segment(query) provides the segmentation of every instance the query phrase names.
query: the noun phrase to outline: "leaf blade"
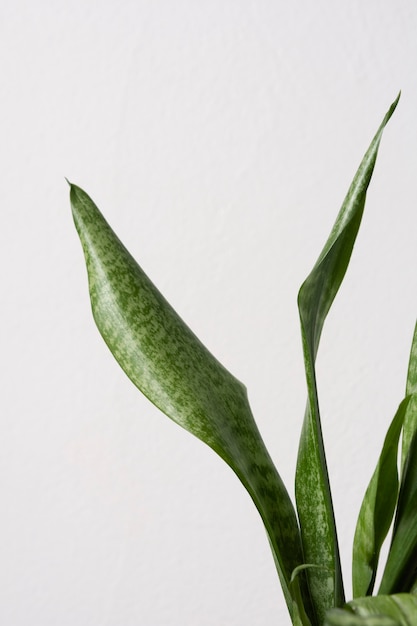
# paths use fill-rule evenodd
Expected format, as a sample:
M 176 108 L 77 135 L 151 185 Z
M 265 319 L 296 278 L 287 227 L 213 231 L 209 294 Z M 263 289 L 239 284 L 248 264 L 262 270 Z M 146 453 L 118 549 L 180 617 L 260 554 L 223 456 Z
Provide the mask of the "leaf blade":
M 390 617 L 378 615 L 360 616 L 342 609 L 332 609 L 326 616 L 324 626 L 402 626 L 399 622 Z
M 406 394 L 409 395 L 417 394 L 417 322 L 414 329 L 409 361 L 406 386 Z M 402 442 L 402 472 L 407 459 L 410 445 L 417 431 L 417 411 L 409 411 L 404 422 Z
M 361 506 L 354 537 L 352 574 L 353 592 L 353 598 L 371 595 L 373 590 L 381 548 L 387 534 L 393 518 L 397 501 L 399 484 L 398 479 L 397 459 L 399 439 L 410 398 L 406 397 L 400 405 L 387 433 L 377 465 L 367 489 Z
M 395 593 L 403 591 L 410 591 L 415 585 L 417 578 L 415 571 L 415 564 L 417 557 L 417 528 L 415 522 L 415 504 L 417 496 L 417 322 L 413 334 L 408 367 L 406 387 L 406 393 L 409 401 L 404 418 L 402 442 L 401 475 L 401 483 L 391 544 L 381 582 L 379 593 L 384 594 Z
M 355 599 L 347 604 L 357 615 L 365 618 L 373 616 L 381 616 L 395 620 L 399 626 L 415 626 L 417 617 L 417 598 L 410 594 L 403 593 L 392 595 L 381 595 Z
M 392 595 L 381 595 L 369 597 L 358 598 L 349 602 L 343 609 L 337 609 L 329 611 L 325 620 L 324 626 L 415 626 L 417 617 L 417 598 L 410 594 L 403 593 Z
M 244 485 L 259 511 L 267 531 L 287 604 L 291 614 L 294 606 L 290 588 L 291 572 L 302 563 L 302 551 L 295 511 L 284 485 L 266 449 L 252 416 L 244 386 L 224 368 L 202 344 L 176 313 L 152 283 L 114 233 L 90 197 L 80 188 L 71 184 L 70 195 L 73 217 L 82 245 L 86 262 L 92 311 L 97 327 L 113 355 L 132 382 L 161 410 L 177 423 L 207 444 L 228 463 Z
M 341 606 L 345 602 L 336 529 L 322 433 L 318 400 L 315 364 L 319 343 L 325 319 L 346 272 L 363 213 L 367 189 L 371 179 L 382 134 L 385 127 L 396 107 L 400 96 L 398 96 L 387 112 L 362 161 L 350 187 L 329 237 L 313 269 L 301 287 L 298 299 L 308 395 L 307 407 L 300 440 L 296 474 L 296 501 L 300 522 L 305 561 L 322 566 L 308 572 L 311 592 L 319 623 L 323 621 L 328 608 Z
M 378 594 L 392 594 L 409 591 L 416 579 L 417 539 L 416 511 L 417 491 L 417 437 L 414 437 L 409 444 L 407 456 L 403 471 L 391 545 L 389 551 Z M 411 394 L 407 412 L 413 414 L 413 419 L 417 411 L 417 394 Z

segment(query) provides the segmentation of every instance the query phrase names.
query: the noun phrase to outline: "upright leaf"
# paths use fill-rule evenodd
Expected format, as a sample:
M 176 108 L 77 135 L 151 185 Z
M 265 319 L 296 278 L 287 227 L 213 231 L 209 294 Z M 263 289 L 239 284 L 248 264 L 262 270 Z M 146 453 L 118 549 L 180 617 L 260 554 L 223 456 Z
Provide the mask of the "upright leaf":
M 405 414 L 411 397 L 406 397 L 400 405 L 386 436 L 378 463 L 365 494 L 360 510 L 354 538 L 352 575 L 353 589 L 353 597 L 359 597 L 371 595 L 373 590 L 381 548 L 392 522 L 398 495 L 398 471 L 397 467 L 398 445 Z
M 319 342 L 325 319 L 342 281 L 348 265 L 363 213 L 367 189 L 372 175 L 383 130 L 397 105 L 399 95 L 386 115 L 361 163 L 348 192 L 330 235 L 312 271 L 300 289 L 298 300 L 308 392 L 307 407 L 301 436 L 296 475 L 296 497 L 306 562 L 322 566 L 308 571 L 311 593 L 319 623 L 323 623 L 325 614 L 329 608 L 343 605 L 344 595 L 335 523 L 321 428 L 316 382 L 315 363 Z
M 354 597 L 371 595 L 375 580 L 380 551 L 391 524 L 397 502 L 398 492 L 398 475 L 397 464 L 399 436 L 403 427 L 403 467 L 417 426 L 417 347 L 417 326 L 416 324 L 411 350 L 407 375 L 406 394 L 388 431 L 380 458 L 365 495 L 361 508 L 355 534 L 353 554 L 353 568 L 352 572 Z M 390 557 L 390 563 L 382 590 L 387 593 L 398 591 L 405 591 L 388 582 L 389 570 L 393 576 L 394 561 L 399 567 L 398 555 Z M 398 545 L 404 558 L 406 546 L 401 540 Z M 404 502 L 404 491 L 400 501 Z M 396 527 L 399 521 L 397 513 Z
M 404 418 L 402 448 L 401 483 L 391 545 L 382 579 L 379 593 L 386 594 L 410 591 L 417 579 L 417 534 L 416 513 L 417 491 L 417 323 L 414 332 L 409 361 L 406 388 L 407 397 L 409 401 Z
M 292 503 L 264 445 L 251 413 L 244 386 L 217 361 L 184 323 L 148 278 L 114 233 L 91 199 L 78 186 L 72 185 L 70 195 L 74 220 L 85 254 L 93 315 L 99 330 L 113 355 L 133 383 L 158 407 L 168 416 L 208 445 L 230 465 L 248 491 L 260 513 L 266 528 L 290 613 L 297 598 L 291 598 L 290 580 L 293 570 L 303 562 L 298 524 Z
M 408 455 L 409 447 L 417 432 L 417 405 L 414 401 L 412 406 L 409 410 L 404 423 L 402 442 L 402 467 L 403 469 Z M 410 353 L 407 378 L 406 391 L 406 395 L 417 395 L 417 324 L 416 322 Z
M 410 443 L 407 457 L 403 472 L 391 545 L 381 582 L 379 594 L 389 594 L 410 591 L 417 577 L 417 525 L 416 521 L 417 485 L 417 437 L 415 436 Z M 414 411 L 417 406 L 417 396 L 413 394 L 409 405 Z

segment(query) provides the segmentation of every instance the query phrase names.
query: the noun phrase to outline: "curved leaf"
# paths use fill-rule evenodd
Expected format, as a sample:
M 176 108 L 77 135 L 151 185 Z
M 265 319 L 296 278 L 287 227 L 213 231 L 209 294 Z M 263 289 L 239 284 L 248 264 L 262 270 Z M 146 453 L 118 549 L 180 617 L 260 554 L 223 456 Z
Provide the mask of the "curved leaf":
M 324 616 L 328 609 L 343 605 L 344 597 L 337 538 L 321 428 L 316 382 L 315 361 L 325 319 L 342 281 L 348 265 L 364 209 L 366 193 L 373 171 L 383 130 L 398 104 L 399 95 L 386 115 L 361 163 L 347 194 L 330 235 L 312 271 L 300 289 L 298 300 L 308 392 L 307 406 L 300 443 L 296 475 L 296 498 L 306 562 L 321 565 L 318 569 L 309 570 L 308 575 L 313 603 L 316 608 L 319 623 L 323 623 Z
M 414 411 L 410 409 L 404 421 L 402 444 L 402 469 L 403 469 L 407 458 L 410 445 L 417 432 L 417 405 Z M 406 391 L 406 395 L 417 394 L 417 324 L 416 322 L 410 353 L 407 378 Z
M 411 591 L 410 590 L 417 577 L 417 510 L 416 506 L 417 500 L 417 438 L 415 435 L 408 446 L 408 453 L 403 472 L 391 545 L 381 582 L 379 594 L 387 594 Z M 415 415 L 417 408 L 417 394 L 411 394 L 407 413 Z
M 245 486 L 259 511 L 266 528 L 290 613 L 294 610 L 290 589 L 291 572 L 303 562 L 298 525 L 294 509 L 283 483 L 272 462 L 253 419 L 244 386 L 225 369 L 202 344 L 176 313 L 148 278 L 114 233 L 89 196 L 77 186 L 71 185 L 70 195 L 74 220 L 85 255 L 93 315 L 98 328 L 113 355 L 130 379 L 151 401 L 173 420 L 207 444 L 230 465 Z
M 350 602 L 342 609 L 337 609 L 329 611 L 324 622 L 324 626 L 415 626 L 417 623 L 417 598 L 409 594 L 386 595 L 381 595 L 370 597 L 359 598 Z
M 416 509 L 417 487 L 417 323 L 414 330 L 408 368 L 406 390 L 409 400 L 404 418 L 402 442 L 401 483 L 392 539 L 387 561 L 381 582 L 380 593 L 385 594 L 409 591 L 415 585 L 417 578 L 417 526 Z
M 405 414 L 411 397 L 406 397 L 400 405 L 387 433 L 378 463 L 365 494 L 360 510 L 354 538 L 352 577 L 354 598 L 371 595 L 374 586 L 380 551 L 389 529 L 394 515 L 398 494 L 398 471 L 397 467 L 398 445 Z
M 366 618 L 373 616 L 379 616 L 379 619 L 386 618 L 390 618 L 396 622 L 399 626 L 415 626 L 417 623 L 417 598 L 410 594 L 403 593 L 394 595 L 381 595 L 356 599 L 348 603 L 348 605 L 356 615 Z

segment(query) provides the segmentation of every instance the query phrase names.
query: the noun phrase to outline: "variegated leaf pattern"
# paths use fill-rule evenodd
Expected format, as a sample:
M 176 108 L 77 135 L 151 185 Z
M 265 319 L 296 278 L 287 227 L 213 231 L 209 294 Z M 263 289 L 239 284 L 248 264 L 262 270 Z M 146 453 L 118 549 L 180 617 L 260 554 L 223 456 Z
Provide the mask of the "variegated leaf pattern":
M 301 530 L 305 561 L 320 566 L 307 572 L 318 623 L 322 625 L 327 609 L 343 605 L 344 594 L 335 522 L 323 440 L 318 401 L 315 362 L 320 339 L 325 319 L 346 272 L 359 228 L 365 204 L 366 194 L 372 175 L 383 130 L 398 104 L 399 95 L 387 112 L 356 173 L 329 237 L 313 269 L 301 287 L 298 298 L 308 394 L 307 407 L 301 436 L 296 474 L 296 498 Z
M 265 525 L 289 610 L 293 612 L 294 600 L 290 591 L 290 580 L 293 570 L 302 563 L 302 550 L 296 514 L 285 487 L 265 447 L 250 410 L 245 387 L 215 359 L 177 314 L 145 274 L 112 230 L 90 197 L 76 185 L 71 184 L 70 196 L 74 220 L 82 245 L 86 261 L 92 310 L 96 324 L 111 352 L 130 379 L 148 398 L 169 417 L 211 447 L 236 473 L 254 501 Z

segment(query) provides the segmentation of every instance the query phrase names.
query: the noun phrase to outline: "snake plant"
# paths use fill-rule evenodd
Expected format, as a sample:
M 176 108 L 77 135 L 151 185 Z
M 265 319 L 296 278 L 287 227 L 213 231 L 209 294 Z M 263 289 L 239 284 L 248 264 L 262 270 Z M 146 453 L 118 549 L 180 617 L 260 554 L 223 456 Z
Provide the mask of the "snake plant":
M 317 393 L 315 362 L 324 322 L 346 272 L 364 211 L 366 193 L 372 176 L 383 131 L 398 103 L 399 95 L 387 112 L 356 173 L 328 238 L 310 274 L 300 288 L 298 300 L 307 389 L 307 404 L 301 434 L 295 480 L 295 506 L 292 501 L 261 437 L 251 412 L 244 385 L 222 366 L 193 333 L 156 288 L 115 234 L 90 197 L 79 187 L 70 182 L 70 194 L 73 216 L 85 256 L 93 316 L 104 341 L 129 378 L 147 398 L 169 417 L 211 447 L 234 471 L 250 495 L 264 523 L 291 621 L 298 626 L 415 626 L 417 622 L 417 517 L 415 507 L 417 488 L 417 329 L 414 333 L 405 393 L 387 433 L 376 468 L 367 488 L 359 514 L 353 545 L 353 600 L 345 599 L 330 485 L 323 442 Z M 373 593 L 381 547 L 393 523 L 392 539 L 378 592 Z M 397 461 L 401 435 L 401 461 Z

